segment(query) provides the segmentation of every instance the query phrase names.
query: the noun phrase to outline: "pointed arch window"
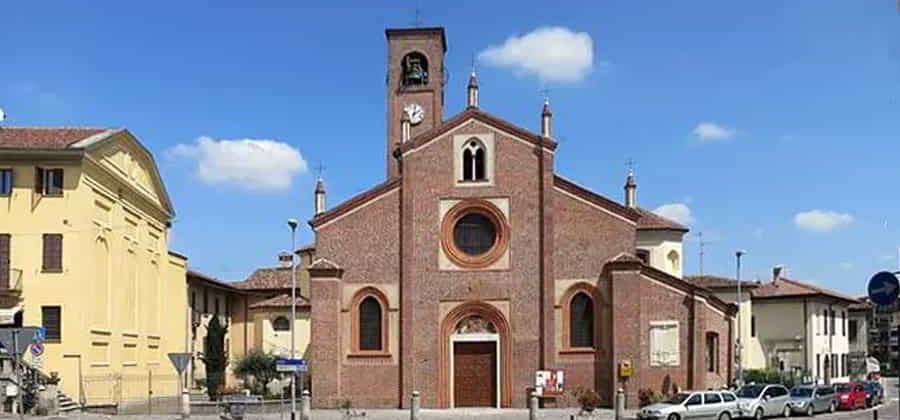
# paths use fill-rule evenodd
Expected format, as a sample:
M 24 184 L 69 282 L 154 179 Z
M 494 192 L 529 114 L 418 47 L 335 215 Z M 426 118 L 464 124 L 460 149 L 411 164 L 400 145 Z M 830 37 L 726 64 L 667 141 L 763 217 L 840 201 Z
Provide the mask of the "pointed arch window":
M 464 144 L 462 152 L 463 181 L 470 181 L 474 182 L 486 180 L 486 164 L 487 158 L 486 153 L 486 149 L 482 143 L 478 140 L 473 138 L 469 140 Z
M 589 295 L 583 292 L 579 292 L 573 296 L 570 302 L 570 307 L 569 311 L 570 319 L 569 328 L 570 347 L 575 348 L 586 348 L 594 346 L 594 303 Z

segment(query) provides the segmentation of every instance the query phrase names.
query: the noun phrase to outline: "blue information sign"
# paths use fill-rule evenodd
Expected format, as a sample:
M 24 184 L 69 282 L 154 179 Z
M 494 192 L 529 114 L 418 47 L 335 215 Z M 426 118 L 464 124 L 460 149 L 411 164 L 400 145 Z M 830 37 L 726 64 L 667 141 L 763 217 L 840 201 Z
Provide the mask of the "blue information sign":
M 883 271 L 874 275 L 869 282 L 868 287 L 868 295 L 873 302 L 878 305 L 885 306 L 890 305 L 896 302 L 900 291 L 900 283 L 894 273 Z

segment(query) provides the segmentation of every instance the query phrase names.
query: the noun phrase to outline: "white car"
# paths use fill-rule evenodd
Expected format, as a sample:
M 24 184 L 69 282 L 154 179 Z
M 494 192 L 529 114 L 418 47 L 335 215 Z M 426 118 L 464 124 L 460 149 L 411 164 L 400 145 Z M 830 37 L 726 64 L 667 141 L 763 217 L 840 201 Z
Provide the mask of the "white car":
M 728 420 L 739 417 L 740 413 L 737 406 L 737 398 L 735 394 L 729 391 L 709 391 L 682 392 L 675 394 L 669 400 L 644 407 L 638 412 L 638 420 L 688 420 L 695 419 Z
M 738 405 L 741 411 L 742 417 L 749 417 L 758 420 L 765 417 L 778 416 L 789 417 L 792 411 L 789 392 L 787 388 L 782 385 L 774 384 L 749 384 L 743 386 L 735 392 L 738 398 Z

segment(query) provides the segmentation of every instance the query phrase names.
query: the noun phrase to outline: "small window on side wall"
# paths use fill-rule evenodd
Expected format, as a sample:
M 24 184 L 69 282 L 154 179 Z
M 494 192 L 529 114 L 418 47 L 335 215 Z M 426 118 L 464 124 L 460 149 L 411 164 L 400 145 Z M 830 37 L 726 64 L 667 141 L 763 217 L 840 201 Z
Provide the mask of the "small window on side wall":
M 463 147 L 462 154 L 463 181 L 473 182 L 486 181 L 486 151 L 484 145 L 478 140 L 473 138 L 467 141 Z
M 12 194 L 13 173 L 12 169 L 0 169 L 0 196 L 4 196 Z
M 272 326 L 274 331 L 279 332 L 290 331 L 290 322 L 285 316 L 280 316 L 275 318 L 272 322 Z
M 39 194 L 50 196 L 61 196 L 63 193 L 64 177 L 64 173 L 63 169 L 46 169 L 38 167 L 35 172 L 35 191 Z

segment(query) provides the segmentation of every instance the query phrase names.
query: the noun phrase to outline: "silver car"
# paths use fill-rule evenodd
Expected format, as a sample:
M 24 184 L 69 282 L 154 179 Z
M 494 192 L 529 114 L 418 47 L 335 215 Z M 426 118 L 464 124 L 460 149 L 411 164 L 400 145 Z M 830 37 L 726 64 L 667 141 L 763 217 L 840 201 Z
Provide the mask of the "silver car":
M 792 411 L 790 404 L 790 398 L 788 389 L 782 385 L 772 384 L 749 384 L 743 386 L 736 392 L 738 399 L 739 408 L 743 417 L 748 417 L 759 420 L 765 417 L 774 416 L 780 416 L 789 417 Z
M 728 420 L 739 417 L 739 411 L 737 405 L 737 398 L 735 394 L 729 391 L 709 391 L 680 392 L 676 394 L 666 401 L 643 407 L 638 414 L 639 420 L 686 420 L 695 419 Z
M 793 412 L 811 416 L 817 413 L 824 412 L 832 412 L 836 411 L 837 404 L 833 387 L 810 385 L 801 385 L 791 389 L 790 394 L 790 404 Z

